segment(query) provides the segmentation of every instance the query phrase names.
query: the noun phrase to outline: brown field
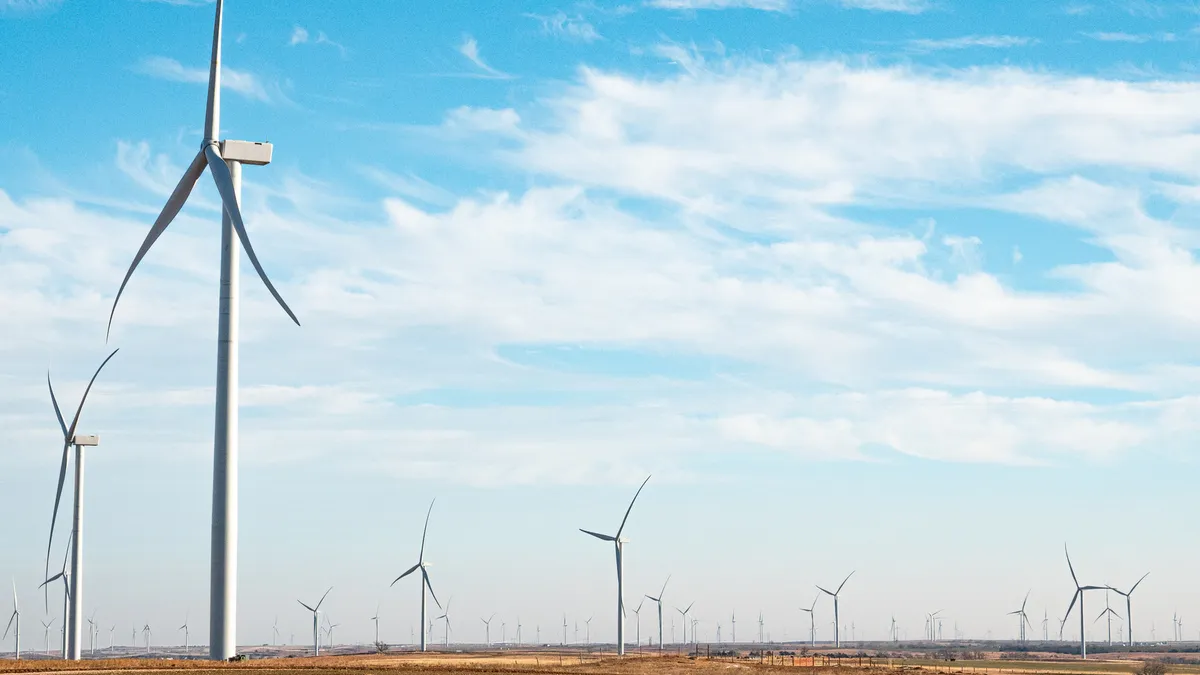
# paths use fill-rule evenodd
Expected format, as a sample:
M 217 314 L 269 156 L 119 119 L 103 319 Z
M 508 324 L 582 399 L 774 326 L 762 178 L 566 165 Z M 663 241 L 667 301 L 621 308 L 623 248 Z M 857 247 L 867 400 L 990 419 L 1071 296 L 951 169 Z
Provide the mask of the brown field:
M 910 659 L 891 661 L 887 659 L 847 659 L 840 665 L 828 665 L 805 658 L 788 659 L 776 657 L 773 663 L 760 663 L 758 659 L 694 659 L 682 656 L 632 655 L 619 659 L 611 655 L 565 651 L 547 651 L 438 653 L 411 653 L 282 658 L 262 658 L 234 663 L 218 663 L 202 660 L 146 659 L 103 659 L 72 662 L 57 660 L 0 660 L 0 674 L 41 673 L 96 675 L 104 673 L 188 671 L 199 674 L 254 670 L 257 675 L 321 674 L 336 675 L 569 675 L 733 675 L 733 670 L 749 675 L 831 675 L 853 671 L 853 675 L 918 675 L 937 673 L 972 675 L 1133 675 L 1141 662 L 1133 660 L 1045 661 L 981 661 L 939 662 Z M 1200 665 L 1168 665 L 1168 673 L 1200 675 Z

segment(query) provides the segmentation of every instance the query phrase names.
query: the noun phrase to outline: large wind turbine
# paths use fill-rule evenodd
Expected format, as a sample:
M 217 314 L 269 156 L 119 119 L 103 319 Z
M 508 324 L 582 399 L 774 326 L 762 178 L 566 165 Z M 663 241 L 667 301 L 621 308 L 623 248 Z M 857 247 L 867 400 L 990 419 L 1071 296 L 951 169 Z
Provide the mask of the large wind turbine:
M 810 615 L 810 646 L 815 646 L 815 606 L 821 594 L 818 594 L 809 608 L 799 608 L 801 611 L 806 612 Z
M 828 595 L 832 596 L 834 605 L 835 641 L 835 648 L 840 648 L 840 630 L 839 607 L 839 595 L 846 582 L 854 574 L 853 570 L 836 589 L 838 590 L 831 592 L 819 586 L 817 588 Z
M 1064 544 L 1064 552 L 1066 556 L 1070 572 L 1074 583 L 1076 587 L 1076 591 L 1064 617 L 1064 623 L 1074 606 L 1077 599 L 1080 607 L 1081 654 L 1081 658 L 1086 659 L 1086 631 L 1084 609 L 1084 592 L 1088 590 L 1099 590 L 1106 589 L 1106 586 L 1080 586 L 1071 563 L 1067 549 L 1066 544 Z
M 426 588 L 433 598 L 435 603 L 440 609 L 441 607 L 432 588 L 427 571 L 428 563 L 424 561 L 424 550 L 430 515 L 434 504 L 436 500 L 432 500 L 427 515 L 423 531 L 419 556 L 417 563 L 395 579 L 391 585 L 393 586 L 400 580 L 419 569 L 422 577 L 420 584 L 421 589 L 420 620 L 422 628 L 426 625 Z M 422 652 L 427 651 L 427 633 L 421 632 L 420 648 Z
M 69 616 L 65 619 L 69 646 L 66 659 L 77 660 L 81 659 L 82 601 L 82 532 L 84 472 L 83 467 L 83 448 L 98 445 L 98 436 L 77 435 L 77 428 L 82 409 L 89 392 L 100 372 L 119 350 L 114 350 L 97 369 L 85 390 L 70 426 L 66 425 L 55 397 L 48 372 L 47 381 L 53 406 L 63 437 L 63 447 L 61 464 L 48 542 L 45 573 L 49 577 L 49 563 L 58 511 L 65 482 L 69 448 L 74 445 L 75 453 L 74 499 L 72 533 L 70 544 L 71 556 L 71 580 L 73 587 L 69 604 Z
M 1027 623 L 1031 628 L 1032 626 L 1026 614 L 1025 609 L 1031 589 L 1030 590 L 1025 597 L 1021 606 L 1018 610 L 1008 613 L 1008 615 L 1017 615 L 1019 620 L 1019 630 L 1018 639 L 1023 642 L 1027 640 L 1025 631 Z
M 256 256 L 245 227 L 240 206 L 242 164 L 265 165 L 271 161 L 271 144 L 228 140 L 220 142 L 221 49 L 223 0 L 216 1 L 205 123 L 201 147 L 166 203 L 136 254 L 119 287 L 110 314 L 108 329 L 110 333 L 118 302 L 136 267 L 180 211 L 207 166 L 212 176 L 223 204 L 215 424 L 210 586 L 210 659 L 226 660 L 236 653 L 238 438 L 238 389 L 239 243 L 270 293 L 294 322 L 299 326 L 299 321 L 270 281 Z
M 666 580 L 657 597 L 647 595 L 646 597 L 657 603 L 658 632 L 659 636 L 659 648 L 661 652 L 664 648 L 664 642 L 662 602 L 666 587 L 669 582 L 670 574 Z
M 623 601 L 623 561 L 622 557 L 623 545 L 627 541 L 621 538 L 622 532 L 636 499 L 650 478 L 649 475 L 638 489 L 630 503 L 615 536 L 606 535 L 584 529 L 580 531 L 605 541 L 613 542 L 615 553 L 617 576 L 617 592 L 618 596 L 617 611 L 617 647 L 619 656 L 625 655 L 624 626 L 625 611 Z
M 13 598 L 14 608 L 5 631 L 4 635 L 1 639 L 6 639 L 9 632 L 13 627 L 15 621 L 15 631 L 14 636 L 15 640 L 14 649 L 14 658 L 20 661 L 20 613 L 14 578 L 13 583 Z
M 1133 637 L 1131 613 L 1131 595 L 1140 583 L 1150 574 L 1146 573 L 1132 586 L 1128 592 L 1123 592 L 1113 587 L 1108 586 L 1109 589 L 1125 597 L 1127 604 L 1126 620 L 1128 629 L 1127 644 L 1133 646 Z
M 320 613 L 319 608 L 328 594 L 332 590 L 331 586 L 322 596 L 318 603 L 314 606 L 310 606 L 297 599 L 298 603 L 314 614 L 313 615 L 314 654 L 319 656 L 319 648 L 320 644 L 319 637 L 319 615 Z

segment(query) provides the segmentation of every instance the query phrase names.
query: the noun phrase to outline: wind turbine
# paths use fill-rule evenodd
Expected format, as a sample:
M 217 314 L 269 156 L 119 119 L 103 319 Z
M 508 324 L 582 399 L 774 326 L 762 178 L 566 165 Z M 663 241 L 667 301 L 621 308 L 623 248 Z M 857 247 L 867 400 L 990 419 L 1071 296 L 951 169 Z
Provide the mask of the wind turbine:
M 636 623 L 635 634 L 635 643 L 639 650 L 641 646 L 640 639 L 640 611 L 644 604 L 645 597 L 643 597 L 634 611 Z
M 371 618 L 375 625 L 375 644 L 378 646 L 380 642 L 379 637 L 379 603 L 377 603 L 377 608 L 375 614 Z
M 854 574 L 853 570 L 843 581 L 838 587 L 836 591 L 831 592 L 819 586 L 816 587 L 821 591 L 833 597 L 834 609 L 835 637 L 835 648 L 840 648 L 840 630 L 839 607 L 839 596 L 842 589 L 847 581 Z
M 70 541 L 68 541 L 61 571 L 45 580 L 38 588 L 45 588 L 54 581 L 62 579 L 63 585 L 63 602 L 64 624 L 61 629 L 62 637 L 62 655 L 63 659 L 67 659 L 67 635 L 66 624 L 69 613 L 69 606 L 71 594 L 71 586 L 68 572 L 67 571 L 67 564 L 72 546 Z
M 1125 597 L 1127 605 L 1126 619 L 1128 628 L 1127 645 L 1133 646 L 1133 636 L 1131 612 L 1131 595 L 1140 583 L 1150 574 L 1146 573 L 1132 586 L 1128 592 L 1124 592 L 1108 585 L 1108 589 L 1113 591 Z
M 115 624 L 110 627 L 110 641 L 109 652 L 111 653 L 113 649 L 114 645 Z
M 89 633 L 90 641 L 89 652 L 94 654 L 95 650 L 95 623 L 94 621 L 95 611 L 92 616 L 87 618 L 87 622 L 89 627 Z
M 14 608 L 5 631 L 4 635 L 1 639 L 6 639 L 10 629 L 12 629 L 15 621 L 15 631 L 14 636 L 15 640 L 14 649 L 14 656 L 15 660 L 20 660 L 20 613 L 14 578 L 12 582 Z
M 444 620 L 444 645 L 449 646 L 449 637 L 451 629 L 449 611 L 452 601 L 452 597 L 449 597 L 444 612 L 441 616 L 436 617 L 436 620 Z
M 1106 592 L 1106 607 L 1096 618 L 1093 622 L 1094 623 L 1098 622 L 1101 618 L 1107 617 L 1107 641 L 1110 646 L 1112 643 L 1112 616 L 1117 616 L 1118 620 L 1122 618 L 1109 606 L 1108 595 Z
M 49 655 L 48 638 L 50 630 L 50 626 L 53 624 L 56 619 L 52 617 L 49 622 L 42 620 L 41 622 L 44 628 L 44 635 L 45 653 L 47 656 Z
M 585 622 L 585 644 L 590 646 L 590 622 L 595 617 L 589 617 Z
M 517 647 L 520 647 L 522 643 L 522 624 L 518 615 L 517 620 L 516 634 L 515 637 Z
M 265 165 L 271 161 L 271 144 L 218 139 L 220 128 L 221 50 L 223 0 L 216 3 L 205 121 L 201 148 L 175 188 L 133 259 L 115 296 L 108 327 L 110 333 L 118 302 L 136 267 L 178 214 L 207 166 L 216 184 L 223 206 L 217 367 L 210 589 L 210 659 L 226 660 L 236 653 L 238 430 L 238 391 L 239 241 L 251 263 L 271 294 L 295 323 L 299 322 L 266 275 L 255 253 L 244 225 L 240 204 L 242 164 Z
M 69 646 L 66 659 L 77 660 L 81 659 L 82 601 L 82 537 L 84 461 L 83 447 L 98 446 L 98 436 L 77 434 L 77 427 L 84 403 L 96 379 L 103 368 L 120 350 L 114 350 L 100 365 L 86 387 L 70 426 L 66 425 L 54 395 L 49 373 L 47 373 L 47 382 L 54 410 L 63 435 L 63 450 L 48 542 L 45 573 L 48 578 L 50 556 L 59 507 L 65 482 L 69 448 L 74 445 L 75 453 L 74 499 L 72 531 L 70 544 L 71 556 L 71 577 L 74 587 L 69 603 L 69 616 L 65 619 Z
M 943 610 L 939 610 L 935 612 L 927 614 L 929 630 L 929 638 L 931 642 L 937 640 L 936 625 L 937 617 Z
M 602 540 L 613 542 L 615 554 L 617 574 L 617 592 L 618 596 L 617 611 L 617 642 L 618 656 L 625 655 L 624 626 L 625 611 L 623 601 L 623 544 L 628 541 L 621 538 L 622 532 L 636 499 L 650 478 L 649 475 L 638 489 L 630 503 L 615 536 L 606 535 L 580 528 L 580 531 Z
M 820 594 L 818 594 L 809 608 L 799 608 L 801 611 L 806 612 L 810 615 L 810 646 L 815 646 L 815 605 L 819 599 Z
M 1030 589 L 1025 597 L 1021 606 L 1018 610 L 1008 613 L 1008 615 L 1017 615 L 1019 620 L 1019 634 L 1018 639 L 1023 642 L 1026 641 L 1026 624 L 1032 627 L 1026 614 L 1025 609 L 1031 589 Z
M 1086 640 L 1084 606 L 1084 592 L 1088 590 L 1099 590 L 1106 589 L 1106 586 L 1080 586 L 1073 569 L 1066 546 L 1064 543 L 1064 552 L 1066 556 L 1069 568 L 1073 581 L 1076 587 L 1076 591 L 1074 595 L 1064 618 L 1069 615 L 1077 599 L 1080 607 L 1081 658 L 1086 660 Z
M 277 626 L 278 622 L 278 618 L 276 615 L 272 628 L 272 634 L 273 636 L 272 641 L 272 645 L 276 646 L 278 641 L 279 635 L 279 631 Z
M 564 612 L 563 619 L 563 626 L 562 624 L 563 632 L 563 639 L 562 643 L 565 647 L 567 640 L 567 634 L 568 624 L 566 616 Z
M 676 608 L 676 611 L 681 614 L 681 621 L 683 625 L 683 635 L 682 644 L 688 644 L 687 634 L 688 628 L 687 616 L 695 602 L 693 602 L 686 607 L 688 608 L 682 609 Z
M 148 655 L 150 652 L 150 639 L 152 635 L 152 631 L 147 623 L 142 630 L 144 638 L 145 638 L 146 652 Z
M 418 562 L 394 580 L 390 586 L 394 586 L 397 582 L 415 571 L 420 570 L 422 579 L 420 585 L 420 618 L 422 627 L 426 626 L 426 588 L 440 610 L 441 606 L 432 588 L 427 571 L 428 563 L 424 561 L 424 549 L 430 516 L 435 500 L 432 500 L 428 510 L 423 531 Z M 427 651 L 427 637 L 423 631 L 419 647 L 422 652 Z
M 333 639 L 334 629 L 341 625 L 338 623 L 332 623 L 327 614 L 326 615 L 327 629 L 329 641 L 329 649 L 331 650 L 334 648 L 335 644 Z
M 736 644 L 736 611 L 731 612 L 731 643 Z
M 762 611 L 760 609 L 760 614 L 758 618 L 759 632 L 759 644 L 765 644 L 764 629 L 764 616 Z
M 190 646 L 189 642 L 190 634 L 188 621 L 190 617 L 190 613 L 185 613 L 185 622 L 177 629 L 185 632 L 185 655 L 190 654 Z
M 332 590 L 331 586 L 322 596 L 318 603 L 311 607 L 298 599 L 297 602 L 310 611 L 313 615 L 314 655 L 319 655 L 319 649 L 320 645 L 319 636 L 319 608 L 328 594 Z
M 662 605 L 662 599 L 664 595 L 666 586 L 669 582 L 670 574 L 666 580 L 657 597 L 647 595 L 646 597 L 657 603 L 658 628 L 659 638 L 659 648 L 661 652 L 664 647 L 663 618 Z
M 486 646 L 490 648 L 491 644 L 490 639 L 490 623 L 494 618 L 495 614 L 493 613 L 489 618 L 485 620 L 481 617 L 481 621 L 485 626 L 485 634 Z M 564 625 L 565 628 L 565 622 Z M 565 631 L 564 634 L 565 637 Z

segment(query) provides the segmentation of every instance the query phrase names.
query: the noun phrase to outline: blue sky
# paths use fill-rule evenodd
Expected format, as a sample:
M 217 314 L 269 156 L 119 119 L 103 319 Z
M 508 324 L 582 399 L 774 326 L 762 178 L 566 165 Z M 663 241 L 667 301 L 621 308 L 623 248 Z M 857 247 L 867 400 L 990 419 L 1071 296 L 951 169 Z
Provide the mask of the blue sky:
M 1086 582 L 1125 585 L 1152 571 L 1135 602 L 1135 633 L 1168 635 L 1171 614 L 1200 604 L 1185 575 L 1198 550 L 1182 536 L 1200 421 L 1198 217 L 1200 213 L 1200 88 L 1194 83 L 1200 14 L 1190 1 L 1114 0 L 1013 3 L 942 0 L 667 0 L 619 3 L 227 2 L 222 136 L 275 143 L 274 163 L 245 171 L 245 216 L 261 261 L 304 326 L 296 328 L 244 268 L 242 331 L 241 643 L 269 641 L 272 620 L 303 640 L 306 601 L 334 585 L 327 605 L 342 640 L 368 640 L 376 602 L 382 603 L 384 638 L 403 643 L 416 620 L 416 587 L 386 585 L 415 560 L 422 513 L 436 495 L 430 543 L 435 590 L 454 599 L 456 639 L 482 641 L 481 615 L 523 624 L 526 637 L 595 614 L 594 639 L 613 639 L 611 554 L 574 528 L 612 529 L 640 479 L 654 473 L 630 521 L 627 569 L 630 599 L 671 579 L 672 602 L 695 602 L 702 636 L 763 610 L 773 638 L 805 636 L 813 585 L 834 583 L 856 568 L 841 607 L 860 637 L 883 638 L 893 616 L 915 638 L 925 612 L 940 608 L 969 635 L 1015 635 L 1007 613 L 1031 587 L 1033 616 L 1062 614 L 1072 593 L 1060 548 L 1068 540 Z M 57 431 L 43 381 L 50 368 L 61 400 L 74 401 L 104 353 L 104 322 L 124 270 L 200 140 L 212 5 L 202 0 L 0 0 L 0 317 L 0 507 L 6 518 L 0 575 L 13 574 L 29 612 L 41 613 L 36 592 L 57 465 Z M 127 287 L 113 330 L 114 358 L 82 419 L 103 441 L 88 461 L 87 605 L 102 624 L 163 626 L 156 643 L 190 611 L 193 643 L 205 641 L 218 247 L 217 198 L 207 179 Z M 818 604 L 818 638 L 830 638 L 830 606 Z

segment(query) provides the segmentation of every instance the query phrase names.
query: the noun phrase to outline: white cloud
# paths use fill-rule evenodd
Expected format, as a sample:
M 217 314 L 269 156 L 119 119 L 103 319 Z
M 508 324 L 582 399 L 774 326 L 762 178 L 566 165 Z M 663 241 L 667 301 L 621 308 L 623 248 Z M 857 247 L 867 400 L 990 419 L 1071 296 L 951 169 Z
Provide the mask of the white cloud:
M 1174 33 L 1134 34 L 1123 32 L 1091 32 L 1089 33 L 1084 33 L 1085 36 L 1095 40 L 1107 42 L 1123 42 L 1140 44 L 1150 42 L 1173 42 L 1178 38 Z
M 62 0 L 0 0 L 0 12 L 17 14 L 34 12 L 53 8 L 61 4 Z
M 1026 46 L 1037 41 L 1027 37 L 1003 35 L 971 35 L 959 37 L 938 39 L 915 39 L 908 42 L 909 47 L 917 51 L 928 52 L 946 50 L 957 50 L 975 48 L 1006 48 L 1022 46 Z
M 591 43 L 602 38 L 593 25 L 581 16 L 570 16 L 560 10 L 551 15 L 545 16 L 534 14 L 527 15 L 539 21 L 541 25 L 543 33 L 566 40 Z
M 912 14 L 917 14 L 929 10 L 932 6 L 930 0 L 836 0 L 841 6 L 851 9 L 862 9 L 874 11 L 894 12 Z
M 209 73 L 207 69 L 186 67 L 177 60 L 161 56 L 151 56 L 143 59 L 137 66 L 137 71 L 149 76 L 170 81 L 203 84 L 208 84 Z M 222 87 L 240 94 L 244 97 L 270 103 L 283 97 L 281 93 L 271 94 L 255 74 L 222 66 Z
M 790 7 L 790 0 L 649 0 L 648 4 L 656 8 L 679 10 L 714 10 L 743 8 L 770 11 L 787 11 Z
M 294 45 L 307 43 L 309 39 L 309 34 L 307 30 L 300 26 L 295 26 L 289 41 L 289 45 L 294 46 Z
M 289 46 L 293 46 L 301 44 L 326 45 L 335 48 L 343 58 L 346 54 L 345 47 L 339 43 L 332 40 L 322 31 L 318 31 L 316 39 L 310 41 L 310 32 L 305 28 L 297 25 L 293 29 L 292 35 L 289 40 Z
M 464 41 L 458 46 L 458 51 L 473 64 L 489 76 L 503 79 L 511 76 L 497 70 L 485 62 L 480 54 L 477 41 L 469 35 L 464 37 Z

